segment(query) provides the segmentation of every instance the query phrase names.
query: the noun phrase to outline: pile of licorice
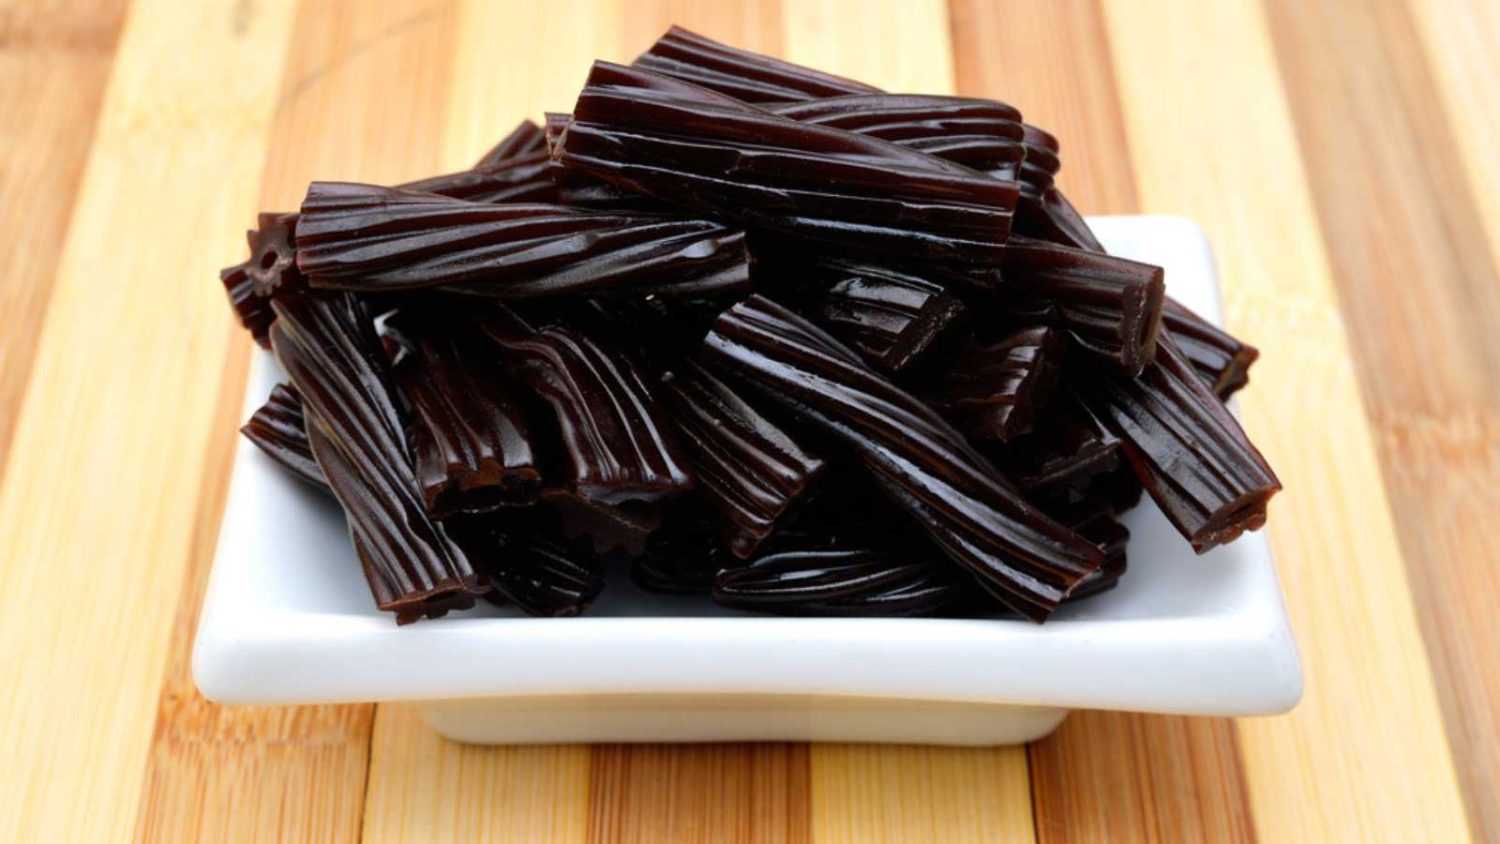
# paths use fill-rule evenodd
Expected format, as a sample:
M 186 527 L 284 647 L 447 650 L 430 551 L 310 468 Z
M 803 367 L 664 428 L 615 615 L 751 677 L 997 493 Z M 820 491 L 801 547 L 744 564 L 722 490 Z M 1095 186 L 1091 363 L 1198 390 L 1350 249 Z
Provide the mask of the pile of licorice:
M 1109 255 L 1052 180 L 1060 168 L 1059 143 L 1002 101 L 895 93 L 726 46 L 674 27 L 630 67 L 597 61 L 570 114 L 548 114 L 545 129 L 525 121 L 469 170 L 393 186 L 313 182 L 298 213 L 264 213 L 249 236 L 250 258 L 220 275 L 242 324 L 278 358 L 288 377 L 242 431 L 287 470 L 336 497 L 376 604 L 404 623 L 493 600 L 539 616 L 578 615 L 600 594 L 615 562 L 646 590 L 705 594 L 724 606 L 798 615 L 1019 615 L 1041 622 L 1062 603 L 1103 592 L 1123 576 L 1128 533 L 1116 517 L 1147 493 L 1199 553 L 1261 526 L 1279 481 L 1223 404 L 1243 384 L 1257 352 L 1164 296 L 1162 268 Z

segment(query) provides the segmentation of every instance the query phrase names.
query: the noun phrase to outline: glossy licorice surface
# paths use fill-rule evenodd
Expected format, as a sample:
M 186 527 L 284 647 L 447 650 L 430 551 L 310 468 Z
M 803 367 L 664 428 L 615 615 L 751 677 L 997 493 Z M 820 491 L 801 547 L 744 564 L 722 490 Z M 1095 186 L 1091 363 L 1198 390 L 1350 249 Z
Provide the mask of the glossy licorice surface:
M 824 461 L 799 445 L 789 434 L 717 376 L 692 361 L 685 361 L 663 379 L 663 392 L 702 493 L 720 514 L 725 544 L 739 558 L 749 558 L 776 527 L 779 519 L 800 499 L 824 468 Z
M 403 336 L 409 351 L 394 369 L 394 379 L 408 410 L 407 436 L 427 511 L 439 518 L 458 512 L 480 512 L 502 506 L 519 506 L 536 502 L 542 482 L 526 421 L 509 385 L 503 381 L 498 357 L 490 346 L 471 329 L 441 315 L 408 310 L 396 315 L 388 327 Z
M 772 103 L 850 94 L 875 93 L 878 89 L 864 83 L 815 70 L 779 59 L 726 45 L 673 25 L 650 49 L 635 60 L 634 65 L 720 92 L 747 102 Z
M 531 121 L 525 120 L 490 150 L 470 169 L 405 183 L 397 187 L 404 190 L 433 193 L 480 202 L 557 202 L 557 189 L 550 175 L 550 162 L 544 130 Z
M 522 119 L 515 128 L 498 142 L 475 163 L 475 169 L 482 169 L 496 166 L 508 161 L 533 154 L 547 151 L 547 143 L 544 129 L 529 119 Z
M 495 514 L 457 516 L 448 522 L 452 535 L 470 556 L 493 589 L 484 596 L 493 603 L 514 605 L 530 615 L 554 617 L 575 616 L 585 611 L 605 586 L 603 567 L 597 558 L 584 550 L 534 535 L 524 528 L 513 530 L 514 520 Z
M 631 579 L 641 588 L 652 591 L 676 594 L 700 594 L 710 592 L 717 571 L 743 564 L 741 560 L 731 555 L 722 541 L 723 527 L 719 514 L 702 503 L 687 499 L 666 518 L 662 528 L 651 535 L 645 544 L 644 552 L 631 560 Z
M 935 385 L 922 395 L 951 422 L 972 439 L 1006 442 L 1030 431 L 1048 407 L 1061 376 L 1067 341 L 1059 330 L 1045 327 L 1032 327 L 1015 332 L 994 343 L 970 343 L 961 348 L 934 377 Z
M 1065 499 L 1086 489 L 1097 476 L 1115 470 L 1120 466 L 1119 439 L 1072 394 L 1058 395 L 1049 407 L 1045 423 L 1037 426 L 1034 431 L 990 452 L 995 466 L 1033 500 L 1050 500 Z
M 1005 309 L 1015 321 L 1045 324 L 1065 329 L 1077 345 L 1111 364 L 1121 375 L 1136 376 L 1153 358 L 1162 317 L 1164 293 L 1163 269 L 1157 266 L 1029 238 L 1016 237 L 1007 248 L 1003 264 L 1007 287 Z
M 574 118 L 553 152 L 558 163 L 676 205 L 786 234 L 905 256 L 974 262 L 996 261 L 1008 235 L 1018 187 L 942 159 L 875 138 L 825 126 L 800 123 L 712 91 L 639 69 L 597 61 L 573 111 Z
M 305 426 L 305 417 L 301 397 L 290 384 L 278 384 L 271 392 L 266 402 L 257 410 L 240 430 L 243 435 L 271 458 L 298 478 L 321 488 L 327 488 L 327 481 L 312 454 Z
M 1060 147 L 1056 137 L 1038 127 L 1026 123 L 1023 138 L 1025 157 L 1018 175 L 1021 185 L 1021 197 L 1018 204 L 1013 229 L 1018 234 L 1102 253 L 1106 252 L 1081 215 L 1052 182 L 1061 167 Z
M 1241 341 L 1169 297 L 1164 304 L 1162 331 L 1171 333 L 1179 349 L 1219 397 L 1225 400 L 1248 383 L 1250 366 L 1259 358 L 1259 350 Z
M 916 519 L 940 549 L 966 569 L 997 598 L 1037 621 L 1043 620 L 1081 578 L 1101 564 L 1099 550 L 1031 505 L 975 452 L 962 435 L 929 408 L 867 367 L 855 354 L 808 321 L 762 296 L 753 296 L 723 313 L 704 343 L 707 363 L 759 386 L 767 397 L 782 402 L 851 447 L 889 496 Z
M 506 369 L 550 406 L 557 424 L 573 490 L 584 498 L 600 502 L 656 501 L 682 493 L 694 486 L 671 423 L 633 362 L 621 351 L 563 324 L 534 328 L 501 305 L 493 315 L 481 323 L 482 330 L 502 351 L 501 360 Z
M 875 137 L 968 166 L 1002 180 L 1015 180 L 1025 155 L 1020 111 L 999 101 L 967 97 L 879 93 L 835 97 L 765 106 L 772 112 L 801 122 L 828 126 Z
M 1265 523 L 1267 502 L 1281 484 L 1237 422 L 1180 351 L 1169 334 L 1160 340 L 1155 361 L 1136 379 L 1104 378 L 1090 385 L 1084 400 L 1120 436 L 1124 455 L 1139 480 L 1171 522 L 1199 553 L 1238 537 L 1243 531 L 1257 529 Z
M 746 566 L 722 570 L 714 579 L 712 597 L 720 605 L 790 615 L 914 615 L 937 611 L 963 594 L 950 567 L 919 552 L 890 552 L 866 548 L 793 550 L 763 556 Z
M 819 282 L 827 286 L 823 293 L 812 298 L 811 308 L 820 323 L 845 342 L 857 349 L 870 363 L 887 372 L 900 372 L 912 366 L 958 325 L 966 312 L 962 301 L 929 277 L 875 264 L 840 258 L 809 259 L 799 280 Z
M 350 294 L 305 295 L 278 298 L 274 304 L 277 317 L 271 328 L 272 347 L 303 399 L 312 451 L 345 513 L 367 579 L 379 608 L 396 612 L 401 623 L 457 606 L 472 605 L 472 595 L 485 590 L 467 559 L 424 508 L 379 341 L 361 304 Z
M 507 299 L 628 293 L 633 295 L 696 296 L 747 291 L 749 272 L 743 233 L 711 221 L 628 213 L 592 212 L 545 204 L 487 204 L 358 184 L 316 182 L 310 185 L 297 229 L 298 263 L 313 287 L 375 293 L 441 287 L 444 291 Z
M 1104 556 L 1104 562 L 1100 569 L 1086 577 L 1069 596 L 1068 600 L 1073 601 L 1092 596 L 1113 588 L 1127 569 L 1127 547 L 1131 532 L 1116 519 L 1110 500 L 1096 495 L 1051 511 L 1054 518 L 1078 532 L 1099 547 Z
M 246 232 L 250 255 L 244 262 L 221 270 L 220 277 L 232 306 L 241 323 L 263 347 L 269 348 L 269 326 L 275 317 L 270 304 L 271 298 L 279 292 L 291 292 L 305 287 L 305 282 L 297 268 L 293 234 L 299 215 L 284 213 L 260 213 L 256 228 Z

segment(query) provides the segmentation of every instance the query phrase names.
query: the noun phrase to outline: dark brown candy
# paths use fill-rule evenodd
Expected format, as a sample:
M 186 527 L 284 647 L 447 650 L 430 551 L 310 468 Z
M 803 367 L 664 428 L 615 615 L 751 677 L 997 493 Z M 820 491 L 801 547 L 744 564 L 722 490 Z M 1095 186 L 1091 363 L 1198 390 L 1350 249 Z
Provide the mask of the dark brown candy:
M 305 294 L 275 300 L 276 319 L 271 328 L 272 346 L 304 401 L 311 450 L 345 512 L 368 581 L 380 609 L 396 612 L 401 622 L 468 602 L 485 590 L 466 557 L 425 511 L 378 339 L 361 304 L 351 295 L 316 296 Z
M 723 532 L 718 516 L 701 505 L 680 508 L 667 518 L 665 525 L 647 540 L 644 553 L 631 561 L 631 577 L 636 584 L 645 590 L 675 594 L 691 594 L 706 593 L 710 590 L 716 573 L 724 568 L 739 565 L 740 561 L 729 554 L 719 540 Z
M 296 256 L 293 234 L 298 218 L 298 214 L 278 213 L 261 213 L 258 217 L 258 227 L 246 232 L 250 256 L 240 264 L 221 270 L 220 277 L 232 306 L 241 323 L 260 345 L 269 349 L 269 326 L 275 317 L 270 304 L 271 298 L 277 294 L 295 292 L 305 287 L 305 281 L 295 264 Z
M 483 331 L 503 350 L 502 364 L 551 408 L 557 424 L 572 486 L 582 497 L 607 504 L 628 501 L 656 501 L 691 490 L 693 481 L 670 426 L 643 378 L 627 355 L 571 328 L 557 324 L 537 330 L 501 306 L 493 317 L 482 324 Z
M 1121 437 L 1123 452 L 1138 479 L 1176 528 L 1200 553 L 1265 524 L 1267 502 L 1282 486 L 1240 426 L 1183 355 L 1169 334 L 1160 341 L 1155 362 L 1136 379 L 1103 378 L 1090 385 L 1085 396 L 1090 407 Z
M 1067 347 L 1064 337 L 1055 329 L 1036 327 L 1017 331 L 993 344 L 969 343 L 934 377 L 935 385 L 923 395 L 951 422 L 972 439 L 1006 442 L 1030 431 L 1050 401 L 1059 381 Z
M 245 263 L 221 269 L 220 279 L 232 308 L 239 322 L 261 347 L 270 348 L 269 329 L 275 317 L 270 300 L 255 293 L 254 284 L 246 271 Z
M 547 151 L 547 143 L 544 129 L 529 119 L 522 121 L 474 164 L 475 169 L 493 168 L 515 159 Z
M 1018 192 L 1016 184 L 997 180 L 960 165 L 872 137 L 784 118 L 715 92 L 640 69 L 597 61 L 553 157 L 566 168 L 584 171 L 616 185 L 705 213 L 796 236 L 900 255 L 973 262 L 994 262 L 1003 250 Z
M 777 525 L 780 518 L 802 498 L 824 467 L 824 460 L 804 450 L 789 434 L 724 382 L 690 359 L 662 380 L 665 396 L 703 496 L 720 514 L 725 545 L 739 558 L 749 558 Z
M 628 292 L 634 295 L 697 296 L 748 291 L 749 273 L 743 233 L 709 221 L 638 214 L 594 212 L 543 204 L 486 204 L 367 185 L 317 182 L 310 185 L 297 231 L 299 265 L 314 287 L 375 293 L 441 286 L 446 291 L 507 299 L 590 295 Z
M 582 549 L 537 535 L 525 529 L 511 531 L 514 520 L 489 514 L 478 516 L 461 516 L 449 521 L 449 529 L 493 589 L 484 598 L 498 605 L 513 605 L 532 616 L 556 617 L 581 615 L 603 590 L 605 582 L 601 560 Z
M 470 169 L 409 182 L 398 186 L 400 190 L 435 194 L 482 203 L 549 203 L 558 201 L 558 190 L 550 174 L 551 162 L 548 153 L 543 149 L 525 155 Z
M 1055 137 L 1036 126 L 1025 124 L 1023 140 L 1025 158 L 1018 175 L 1022 187 L 1014 222 L 1015 234 L 1102 253 L 1106 251 L 1082 217 L 1053 182 L 1061 166 L 1058 141 Z
M 1054 518 L 1070 527 L 1099 547 L 1104 556 L 1104 562 L 1101 568 L 1084 579 L 1069 596 L 1069 602 L 1095 595 L 1115 587 L 1127 570 L 1127 549 L 1130 536 L 1129 530 L 1117 520 L 1110 502 L 1102 498 L 1088 498 L 1051 512 Z
M 326 489 L 327 481 L 312 454 L 306 430 L 302 400 L 296 389 L 288 384 L 279 384 L 274 387 L 265 403 L 257 410 L 240 430 L 243 435 L 273 460 L 297 477 L 315 486 Z
M 720 571 L 713 582 L 713 599 L 723 606 L 793 615 L 913 615 L 934 612 L 955 599 L 961 592 L 948 566 L 918 554 L 902 554 L 859 548 L 855 549 L 783 551 L 757 559 L 749 565 Z
M 921 276 L 886 267 L 837 258 L 825 258 L 808 266 L 809 277 L 833 282 L 812 306 L 819 321 L 843 341 L 855 347 L 870 363 L 887 372 L 901 372 L 910 367 L 958 325 L 965 312 L 962 302 L 939 284 Z
M 550 159 L 543 130 L 530 120 L 523 120 L 515 129 L 492 148 L 470 169 L 405 183 L 399 186 L 403 190 L 432 193 L 479 202 L 557 202 L 557 190 L 550 176 Z
M 1013 320 L 1054 326 L 1065 330 L 1080 347 L 1111 363 L 1121 374 L 1136 376 L 1153 358 L 1161 322 L 1164 293 L 1163 270 L 1158 266 L 1018 236 L 1006 250 L 1004 265 L 1005 278 L 1012 292 L 1004 307 Z
M 1043 621 L 1081 578 L 1101 564 L 1099 549 L 1031 506 L 972 449 L 963 436 L 929 408 L 865 366 L 857 355 L 795 313 L 761 296 L 754 296 L 723 313 L 704 344 L 709 363 L 742 377 L 852 448 L 890 497 L 915 518 L 940 549 L 974 575 L 996 597 L 1034 620 Z
M 801 122 L 833 127 L 874 137 L 952 161 L 1004 180 L 1015 180 L 1025 154 L 1019 111 L 999 101 L 965 97 L 881 93 L 845 96 L 767 106 L 770 111 Z
M 1259 358 L 1259 350 L 1239 340 L 1174 300 L 1166 298 L 1163 314 L 1163 331 L 1171 333 L 1178 347 L 1204 380 L 1219 397 L 1225 400 L 1248 383 L 1250 366 Z
M 992 452 L 994 462 L 1006 477 L 1017 484 L 1031 500 L 1064 500 L 1088 488 L 1097 476 L 1113 471 L 1120 466 L 1119 439 L 1073 395 L 1061 395 L 1049 409 L 1045 423 L 1035 427 L 1034 431 Z
M 409 410 L 408 440 L 427 511 L 438 519 L 459 512 L 481 512 L 503 506 L 518 506 L 535 502 L 543 485 L 527 425 L 509 385 L 502 382 L 498 360 L 492 351 L 487 354 L 464 331 L 442 320 L 403 319 L 409 312 L 397 316 L 397 327 L 410 345 L 410 353 L 394 371 L 395 381 Z
M 662 505 L 653 501 L 628 501 L 607 504 L 585 497 L 574 491 L 555 487 L 543 489 L 540 500 L 553 533 L 569 541 L 588 548 L 597 555 L 621 554 L 633 558 L 645 553 L 648 541 L 663 523 Z
M 772 57 L 732 47 L 673 25 L 650 49 L 635 60 L 634 65 L 720 92 L 746 102 L 769 103 L 875 92 L 879 89 L 854 80 L 836 76 Z

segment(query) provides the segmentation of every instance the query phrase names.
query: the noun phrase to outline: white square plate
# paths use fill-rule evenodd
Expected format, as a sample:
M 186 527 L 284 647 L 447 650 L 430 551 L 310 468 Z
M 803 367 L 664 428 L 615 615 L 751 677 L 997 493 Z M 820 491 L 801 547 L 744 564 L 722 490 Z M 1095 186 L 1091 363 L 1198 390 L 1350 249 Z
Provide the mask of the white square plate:
M 241 438 L 194 654 L 194 677 L 205 696 L 226 703 L 421 701 L 430 724 L 451 738 L 482 742 L 769 740 L 831 740 L 997 744 L 1030 740 L 1051 731 L 1071 707 L 1214 715 L 1268 714 L 1288 710 L 1301 697 L 1301 671 L 1266 541 L 1257 533 L 1198 557 L 1148 501 L 1127 515 L 1129 573 L 1115 590 L 1062 609 L 1044 626 L 1013 620 L 773 618 L 718 609 L 707 601 L 643 594 L 619 571 L 591 614 L 578 619 L 532 619 L 489 606 L 401 628 L 373 606 L 335 502 L 289 477 Z M 1112 253 L 1164 265 L 1170 294 L 1216 322 L 1220 313 L 1212 254 L 1201 229 L 1187 219 L 1155 217 L 1097 217 L 1089 222 Z M 257 351 L 247 389 L 244 415 L 255 410 L 281 375 L 271 355 Z

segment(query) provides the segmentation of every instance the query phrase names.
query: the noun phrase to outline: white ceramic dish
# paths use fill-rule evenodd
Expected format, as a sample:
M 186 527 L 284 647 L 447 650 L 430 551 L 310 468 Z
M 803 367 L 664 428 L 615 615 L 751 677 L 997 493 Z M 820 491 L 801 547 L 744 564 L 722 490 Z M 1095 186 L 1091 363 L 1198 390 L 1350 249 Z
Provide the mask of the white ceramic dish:
M 194 676 L 205 696 L 226 703 L 419 701 L 432 727 L 457 740 L 494 743 L 619 741 L 799 740 L 998 744 L 1028 741 L 1051 732 L 1072 707 L 1213 715 L 1281 713 L 1295 704 L 1301 693 L 1300 667 L 1266 541 L 1257 533 L 1197 558 L 1149 501 L 1128 515 L 1130 571 L 1116 590 L 1061 610 L 1046 626 L 1004 620 L 771 618 L 719 610 L 706 602 L 642 594 L 617 575 L 591 615 L 574 619 L 529 619 L 490 607 L 401 628 L 372 605 L 335 503 L 287 477 L 256 449 L 241 439 L 194 655 Z M 1111 217 L 1090 221 L 1111 252 L 1164 265 L 1170 294 L 1212 319 L 1219 319 L 1215 273 L 1208 243 L 1195 223 L 1171 217 Z M 247 391 L 245 415 L 258 406 L 280 375 L 271 356 L 257 351 Z

